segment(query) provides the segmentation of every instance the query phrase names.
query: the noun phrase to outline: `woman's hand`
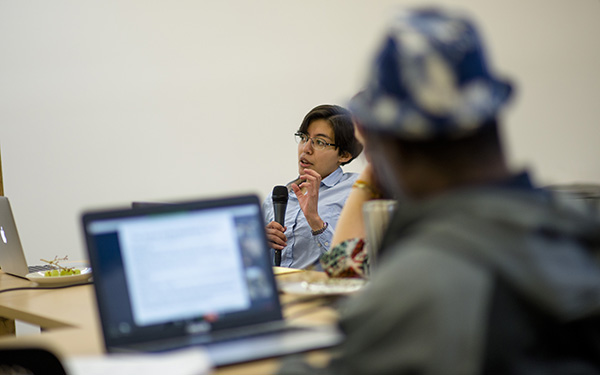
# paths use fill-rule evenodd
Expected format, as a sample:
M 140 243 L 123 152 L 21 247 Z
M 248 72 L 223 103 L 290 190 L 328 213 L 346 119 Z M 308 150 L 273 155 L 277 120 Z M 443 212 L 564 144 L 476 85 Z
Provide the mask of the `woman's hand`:
M 319 173 L 311 169 L 304 169 L 303 173 L 300 177 L 300 180 L 305 180 L 299 185 L 294 183 L 291 186 L 299 201 L 299 205 L 312 230 L 316 231 L 322 228 L 325 224 L 318 214 L 318 200 L 320 184 L 322 179 Z
M 268 243 L 270 247 L 276 250 L 282 250 L 287 244 L 287 238 L 284 233 L 287 228 L 275 221 L 271 221 L 266 227 L 266 232 Z

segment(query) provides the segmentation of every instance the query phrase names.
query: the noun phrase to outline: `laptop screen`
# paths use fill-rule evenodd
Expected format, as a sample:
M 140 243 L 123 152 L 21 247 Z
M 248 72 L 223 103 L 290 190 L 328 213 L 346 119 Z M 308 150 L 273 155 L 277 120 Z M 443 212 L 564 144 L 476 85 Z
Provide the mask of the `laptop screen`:
M 108 345 L 187 335 L 282 319 L 278 296 L 271 267 L 259 200 L 255 195 L 214 200 L 151 206 L 133 210 L 116 210 L 89 212 L 83 215 L 83 223 L 104 334 Z

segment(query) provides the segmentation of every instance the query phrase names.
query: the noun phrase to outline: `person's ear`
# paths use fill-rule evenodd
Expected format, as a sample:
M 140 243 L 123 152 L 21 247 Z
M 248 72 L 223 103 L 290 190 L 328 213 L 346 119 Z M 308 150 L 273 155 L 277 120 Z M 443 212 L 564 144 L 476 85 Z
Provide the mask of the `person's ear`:
M 349 152 L 345 151 L 345 152 L 340 155 L 339 154 L 338 160 L 339 164 L 345 163 L 351 160 L 352 159 L 352 155 Z

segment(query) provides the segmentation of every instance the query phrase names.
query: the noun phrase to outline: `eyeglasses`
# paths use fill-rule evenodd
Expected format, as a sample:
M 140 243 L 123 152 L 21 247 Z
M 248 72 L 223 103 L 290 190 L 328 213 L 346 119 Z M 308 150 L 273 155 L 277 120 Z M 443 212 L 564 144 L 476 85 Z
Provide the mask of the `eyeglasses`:
M 326 142 L 324 139 L 320 138 L 316 138 L 310 137 L 306 134 L 300 132 L 296 132 L 295 135 L 296 142 L 299 144 L 304 144 L 309 140 L 310 140 L 313 148 L 317 150 L 322 150 L 329 146 L 338 147 L 336 144 Z

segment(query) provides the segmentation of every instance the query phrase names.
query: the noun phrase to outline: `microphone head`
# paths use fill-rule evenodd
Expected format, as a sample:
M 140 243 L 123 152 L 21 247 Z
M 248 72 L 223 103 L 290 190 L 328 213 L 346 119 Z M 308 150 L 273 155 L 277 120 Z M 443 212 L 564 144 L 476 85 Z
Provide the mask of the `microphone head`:
M 272 198 L 274 202 L 287 203 L 288 197 L 288 190 L 286 186 L 278 185 L 273 188 L 272 197 Z

